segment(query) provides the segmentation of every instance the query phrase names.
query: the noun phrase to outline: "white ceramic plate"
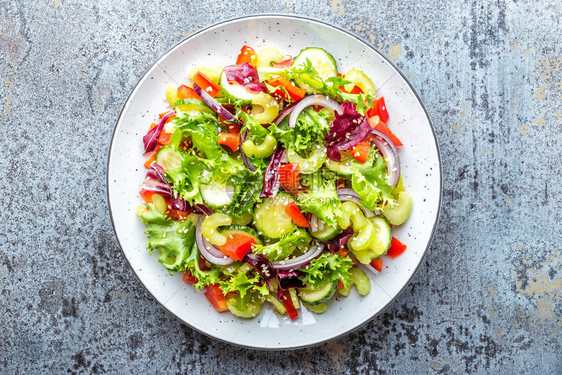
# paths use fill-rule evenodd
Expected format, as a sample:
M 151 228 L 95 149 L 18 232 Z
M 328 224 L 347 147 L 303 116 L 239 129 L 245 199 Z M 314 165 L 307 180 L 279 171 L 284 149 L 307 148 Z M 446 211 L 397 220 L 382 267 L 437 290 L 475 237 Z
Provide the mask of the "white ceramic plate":
M 284 349 L 305 347 L 338 337 L 360 326 L 382 311 L 405 287 L 419 266 L 429 246 L 438 217 L 441 194 L 441 168 L 437 142 L 427 114 L 418 96 L 405 78 L 389 60 L 364 41 L 339 28 L 308 18 L 279 15 L 261 15 L 230 20 L 200 31 L 185 39 L 159 59 L 142 77 L 126 102 L 115 129 L 109 155 L 107 182 L 109 204 L 115 232 L 126 258 L 141 281 L 158 302 L 179 319 L 200 332 L 221 340 L 243 346 L 264 349 Z M 368 271 L 372 281 L 372 291 L 367 297 L 361 297 L 354 291 L 348 298 L 333 298 L 325 314 L 315 315 L 303 309 L 300 317 L 295 321 L 276 316 L 267 303 L 255 319 L 248 320 L 240 319 L 228 313 L 219 314 L 209 304 L 204 295 L 183 282 L 180 275 L 171 276 L 159 263 L 155 254 L 151 257 L 147 254 L 144 226 L 135 216 L 135 209 L 141 202 L 138 191 L 145 175 L 142 138 L 155 115 L 164 111 L 166 107 L 164 89 L 169 84 L 179 85 L 187 82 L 188 73 L 195 67 L 233 64 L 243 44 L 249 44 L 258 50 L 269 45 L 294 56 L 303 48 L 313 46 L 324 48 L 336 58 L 340 72 L 345 72 L 352 68 L 359 68 L 372 78 L 380 96 L 384 96 L 390 115 L 389 126 L 405 145 L 400 151 L 404 184 L 414 201 L 412 214 L 405 224 L 394 229 L 394 235 L 408 245 L 407 251 L 395 260 L 385 256 L 383 270 L 379 275 Z

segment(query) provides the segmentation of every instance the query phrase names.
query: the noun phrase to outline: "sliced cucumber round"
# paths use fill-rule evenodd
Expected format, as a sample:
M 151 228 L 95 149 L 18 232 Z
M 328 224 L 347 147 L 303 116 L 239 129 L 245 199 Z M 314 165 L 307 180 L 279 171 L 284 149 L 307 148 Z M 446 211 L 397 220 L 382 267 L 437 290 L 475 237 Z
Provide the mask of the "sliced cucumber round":
M 338 72 L 336 62 L 332 55 L 321 48 L 315 47 L 310 47 L 302 50 L 299 54 L 293 61 L 292 67 L 306 65 L 308 59 L 318 73 L 323 82 L 332 77 L 336 77 Z M 309 93 L 315 92 L 314 88 L 301 80 L 296 80 L 297 86 L 307 89 Z
M 367 93 L 374 94 L 376 90 L 374 85 L 370 78 L 361 71 L 356 69 L 352 69 L 347 73 L 345 74 L 344 78 L 352 83 L 347 85 L 344 87 L 347 91 L 351 91 L 356 84 L 363 92 L 367 94 Z
M 272 239 L 279 238 L 293 230 L 295 224 L 291 217 L 285 212 L 285 206 L 289 203 L 295 201 L 287 194 L 280 193 L 277 196 L 266 199 L 261 203 L 257 205 L 255 210 L 254 223 L 259 232 L 263 233 L 264 236 Z
M 324 224 L 324 229 L 315 232 L 309 231 L 310 235 L 314 238 L 324 242 L 329 240 L 333 238 L 342 231 L 338 228 L 330 226 Z
M 221 75 L 220 81 L 220 85 L 226 96 L 231 99 L 240 101 L 244 103 L 251 103 L 252 99 L 258 94 L 258 92 L 252 91 L 241 85 L 236 82 L 230 83 L 227 78 L 224 70 Z
M 254 318 L 261 311 L 262 303 L 253 302 L 255 303 L 247 302 L 239 297 L 235 297 L 227 300 L 227 306 L 230 312 L 234 315 L 243 318 Z
M 170 170 L 175 169 L 181 166 L 184 160 L 183 155 L 178 151 L 173 150 L 172 146 L 166 146 L 161 148 L 156 156 L 155 162 L 159 165 L 166 171 Z
M 324 161 L 327 168 L 335 173 L 339 176 L 346 178 L 352 177 L 354 163 L 349 159 L 345 161 L 339 162 L 334 161 L 328 158 Z
M 337 289 L 337 281 L 326 284 L 316 289 L 304 288 L 298 289 L 298 295 L 301 300 L 307 304 L 313 306 L 320 305 L 326 303 L 335 293 Z
M 214 181 L 210 183 L 202 185 L 201 184 L 199 188 L 203 199 L 206 204 L 213 208 L 225 207 L 231 204 L 233 200 L 234 189 L 231 185 L 223 184 Z

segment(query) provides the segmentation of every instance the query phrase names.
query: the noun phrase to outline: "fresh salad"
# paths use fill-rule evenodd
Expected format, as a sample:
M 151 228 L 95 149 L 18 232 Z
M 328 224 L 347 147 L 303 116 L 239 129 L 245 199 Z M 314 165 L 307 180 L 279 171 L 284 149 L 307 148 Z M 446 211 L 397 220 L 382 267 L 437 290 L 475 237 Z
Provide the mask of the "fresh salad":
M 333 57 L 323 49 L 314 47 L 304 49 L 294 58 L 273 48 L 265 48 L 257 52 L 244 45 L 235 64 L 217 67 L 209 66 L 196 69 L 189 75 L 190 83 L 165 89 L 170 108 L 162 113 L 143 138 L 147 172 L 140 194 L 145 203 L 137 208 L 138 217 L 147 225 L 148 251 L 159 251 L 159 261 L 170 273 L 183 272 L 183 280 L 203 292 L 215 310 L 246 318 L 256 317 L 265 303 L 270 303 L 276 313 L 296 320 L 303 305 L 315 314 L 324 312 L 335 293 L 347 297 L 354 286 L 362 297 L 370 292 L 370 279 L 358 265 L 369 265 L 380 273 L 383 255 L 399 256 L 407 247 L 392 235 L 392 227 L 404 223 L 410 214 L 413 201 L 402 185 L 398 149 L 403 145 L 386 125 L 389 117 L 383 97 L 377 97 L 372 80 L 357 68 L 341 74 Z

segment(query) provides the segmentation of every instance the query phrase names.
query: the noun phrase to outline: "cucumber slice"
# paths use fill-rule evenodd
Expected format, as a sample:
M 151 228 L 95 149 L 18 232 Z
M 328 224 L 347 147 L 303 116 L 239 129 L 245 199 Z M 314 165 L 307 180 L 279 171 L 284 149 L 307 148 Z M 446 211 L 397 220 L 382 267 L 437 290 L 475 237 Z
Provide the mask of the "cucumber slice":
M 374 226 L 376 234 L 375 235 L 377 248 L 371 250 L 376 250 L 379 256 L 384 254 L 390 246 L 392 237 L 390 225 L 382 216 L 377 216 L 369 219 Z
M 246 302 L 247 298 L 243 299 L 238 297 L 234 297 L 227 300 L 227 306 L 230 312 L 234 315 L 243 318 L 252 318 L 256 316 L 261 311 L 262 303 L 258 303 L 254 301 L 254 303 Z
M 294 200 L 289 196 L 281 193 L 276 196 L 265 200 L 256 207 L 254 219 L 254 223 L 259 232 L 263 233 L 266 237 L 274 239 L 279 238 L 292 231 L 294 227 L 294 223 L 290 216 L 285 211 L 285 206 L 289 203 Z
M 322 165 L 326 159 L 326 148 L 322 146 L 318 145 L 314 149 L 311 154 L 307 159 L 303 158 L 295 151 L 291 149 L 287 149 L 287 158 L 290 163 L 295 163 L 299 164 L 300 168 L 299 173 L 304 174 L 309 174 L 313 173 L 319 169 Z
M 356 69 L 353 69 L 346 73 L 344 77 L 347 80 L 352 82 L 352 84 L 349 84 L 344 87 L 347 91 L 352 91 L 354 84 L 361 88 L 364 93 L 369 94 L 367 93 L 374 94 L 376 90 L 374 85 L 370 78 L 361 71 Z
M 324 242 L 329 240 L 333 238 L 338 234 L 341 232 L 340 228 L 332 227 L 333 226 L 324 225 L 324 229 L 320 230 L 321 231 L 312 232 L 309 230 L 310 235 L 314 238 Z
M 332 55 L 320 48 L 313 47 L 303 49 L 293 61 L 292 67 L 306 64 L 308 59 L 319 75 L 324 81 L 332 77 L 336 77 L 338 72 L 336 62 Z M 295 81 L 299 87 L 306 88 L 310 94 L 315 92 L 313 87 L 299 80 Z
M 224 227 L 221 231 L 221 233 L 228 238 L 230 236 L 236 236 L 236 234 L 242 234 L 246 236 L 251 236 L 255 239 L 256 243 L 261 245 L 263 243 L 262 242 L 257 232 L 253 229 L 249 227 L 240 225 L 230 225 L 232 226 Z
M 351 178 L 353 171 L 352 167 L 354 163 L 349 159 L 345 161 L 341 162 L 337 162 L 327 158 L 325 164 L 327 168 L 335 173 L 339 176 L 346 178 Z
M 182 155 L 179 151 L 175 151 L 170 145 L 165 147 L 161 148 L 157 155 L 155 160 L 157 164 L 161 166 L 165 171 L 177 168 L 181 166 L 184 159 Z
M 238 100 L 244 103 L 250 103 L 252 100 L 258 93 L 248 89 L 241 85 L 235 82 L 233 83 L 229 83 L 224 70 L 221 75 L 220 81 L 220 85 L 224 92 L 226 96 L 234 100 Z
M 304 302 L 309 305 L 314 306 L 326 303 L 335 293 L 337 289 L 337 280 L 332 283 L 328 283 L 316 289 L 302 288 L 298 290 L 298 295 L 300 299 Z
M 209 184 L 200 185 L 200 189 L 201 195 L 205 203 L 214 208 L 225 207 L 232 203 L 233 199 L 234 192 L 234 188 L 230 185 L 218 183 L 214 181 Z
M 383 209 L 382 211 L 383 215 L 387 218 L 390 223 L 394 225 L 401 225 L 406 221 L 410 214 L 412 207 L 412 199 L 410 194 L 402 190 L 398 195 L 398 201 L 396 205 L 391 209 Z

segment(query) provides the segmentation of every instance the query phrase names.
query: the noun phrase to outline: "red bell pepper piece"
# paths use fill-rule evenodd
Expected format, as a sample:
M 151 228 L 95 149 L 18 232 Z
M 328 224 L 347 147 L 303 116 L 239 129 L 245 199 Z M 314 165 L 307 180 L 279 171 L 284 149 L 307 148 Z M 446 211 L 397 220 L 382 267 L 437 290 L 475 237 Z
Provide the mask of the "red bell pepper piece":
M 226 297 L 223 293 L 218 283 L 207 286 L 207 290 L 204 294 L 207 298 L 213 307 L 219 312 L 224 312 L 228 311 L 228 309 L 226 301 L 227 301 Z
M 228 256 L 237 260 L 243 260 L 244 256 L 251 252 L 252 247 L 256 242 L 255 238 L 250 235 L 245 235 L 241 233 L 233 234 L 231 238 L 228 238 L 227 242 L 223 245 L 218 247 L 222 252 Z
M 141 189 L 139 193 L 140 195 L 146 203 L 153 203 L 152 196 L 157 193 L 143 189 Z
M 367 116 L 370 117 L 379 116 L 379 117 L 381 121 L 386 123 L 388 121 L 389 117 L 388 111 L 387 111 L 385 103 L 384 97 L 381 97 L 373 101 L 373 107 L 368 110 L 367 112 Z
M 285 89 L 276 89 L 275 94 L 279 96 L 285 100 L 296 101 L 302 99 L 305 95 L 307 91 L 306 89 L 302 89 L 296 86 L 293 82 L 286 79 L 282 77 L 279 77 L 268 82 L 269 86 L 277 87 L 281 86 Z M 289 97 L 286 97 L 288 93 Z
M 289 317 L 292 321 L 298 318 L 298 312 L 293 304 L 290 294 L 288 291 L 283 291 L 282 298 L 281 296 L 281 301 L 283 305 L 286 309 Z
M 212 80 L 202 73 L 198 71 L 193 77 L 193 81 L 213 98 L 220 92 L 220 90 L 219 86 L 212 81 Z
M 382 260 L 379 256 L 379 258 L 374 259 L 370 264 L 374 269 L 380 272 L 382 271 Z
M 171 111 L 166 111 L 168 112 L 164 112 L 159 114 L 159 118 L 161 119 Z M 171 122 L 169 121 L 177 116 L 173 115 L 169 117 L 168 117 L 166 121 L 166 123 Z
M 350 92 L 349 92 L 342 86 L 341 85 L 338 89 L 343 92 L 345 93 L 354 94 L 363 94 L 363 91 L 359 86 L 355 85 L 354 86 Z
M 198 279 L 194 276 L 192 274 L 189 270 L 190 269 L 186 269 L 184 272 L 182 279 L 183 281 L 187 283 L 194 284 L 198 282 Z
M 256 65 L 257 60 L 257 56 L 253 48 L 250 47 L 246 45 L 244 45 L 241 50 L 236 62 L 237 65 L 248 63 L 251 65 L 255 67 Z
M 375 118 L 369 118 L 369 123 L 373 129 L 379 131 L 387 136 L 392 142 L 395 146 L 403 146 L 403 144 L 386 125 L 385 123 L 381 121 L 375 122 L 377 118 L 378 117 L 373 117 Z
M 402 254 L 405 250 L 406 250 L 407 246 L 397 239 L 393 237 L 392 238 L 390 247 L 387 251 L 386 255 L 391 256 L 389 257 L 395 258 Z
M 234 152 L 238 150 L 240 143 L 240 137 L 238 133 L 238 135 L 230 133 L 224 133 L 224 132 L 220 134 L 218 138 L 218 142 L 220 145 L 224 145 L 228 147 Z
M 302 213 L 295 202 L 292 202 L 285 206 L 285 211 L 298 226 L 306 228 L 309 228 L 310 226 L 306 218 Z
M 370 137 L 367 137 L 366 139 L 352 147 L 351 151 L 351 155 L 357 160 L 362 163 L 366 162 L 369 156 L 371 144 L 370 139 Z
M 238 135 L 240 134 L 240 128 L 235 125 L 231 124 L 229 124 L 228 127 L 228 129 L 231 134 Z
M 299 173 L 300 167 L 298 163 L 283 164 L 279 169 L 279 182 L 284 189 L 288 192 L 293 195 L 297 195 L 299 191 L 300 181 L 299 177 Z
M 180 99 L 196 99 L 201 100 L 200 96 L 196 93 L 194 89 L 184 85 L 182 85 L 178 87 L 177 92 L 177 97 Z
M 158 144 L 162 145 L 163 146 L 169 144 L 171 140 L 171 134 L 164 131 L 163 130 L 157 140 Z

